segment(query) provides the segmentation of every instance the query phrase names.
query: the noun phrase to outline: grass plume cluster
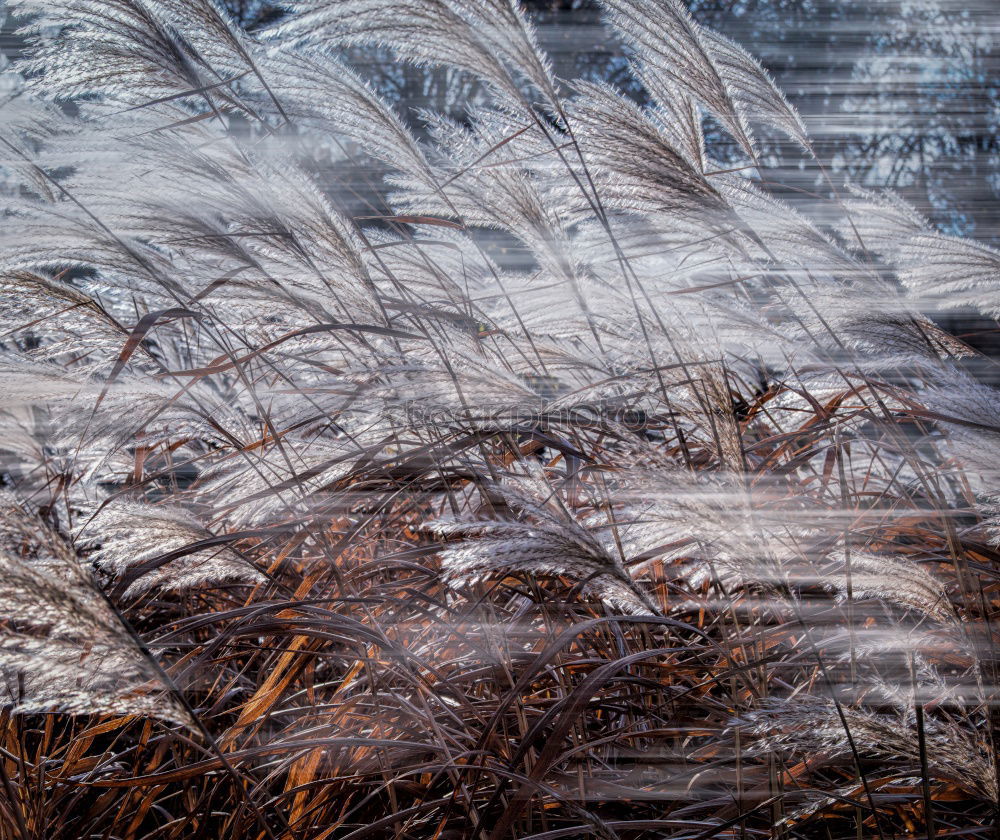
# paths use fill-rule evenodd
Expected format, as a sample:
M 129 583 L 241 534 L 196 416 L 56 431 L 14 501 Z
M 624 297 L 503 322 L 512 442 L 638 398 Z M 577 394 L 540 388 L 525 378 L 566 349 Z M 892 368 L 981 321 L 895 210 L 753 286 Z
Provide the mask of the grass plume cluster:
M 606 84 L 556 78 L 517 0 L 292 0 L 281 22 L 248 36 L 210 0 L 13 0 L 32 49 L 2 75 L 0 281 L 0 458 L 0 839 L 268 837 L 272 840 L 846 837 L 995 837 L 998 808 L 997 614 L 1000 529 L 1000 398 L 979 373 L 993 363 L 935 324 L 936 313 L 957 307 L 1000 313 L 1000 252 L 938 231 L 899 198 L 826 181 L 809 205 L 782 201 L 756 138 L 777 133 L 814 155 L 803 121 L 756 60 L 740 46 L 698 25 L 678 0 L 604 0 L 607 26 L 626 46 L 643 104 Z M 465 118 L 398 113 L 339 56 L 368 45 L 478 81 Z M 702 133 L 707 123 L 730 136 L 746 164 L 716 163 Z

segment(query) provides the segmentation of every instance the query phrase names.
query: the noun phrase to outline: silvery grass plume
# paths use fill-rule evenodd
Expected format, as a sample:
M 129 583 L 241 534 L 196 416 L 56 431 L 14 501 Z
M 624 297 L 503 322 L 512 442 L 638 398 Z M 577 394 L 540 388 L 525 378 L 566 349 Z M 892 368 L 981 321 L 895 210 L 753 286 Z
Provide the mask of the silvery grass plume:
M 557 107 L 555 84 L 547 58 L 538 48 L 532 27 L 518 4 L 500 0 L 409 0 L 397 6 L 393 17 L 386 18 L 387 6 L 380 0 L 357 0 L 344 4 L 321 0 L 307 0 L 292 6 L 297 14 L 278 27 L 277 35 L 284 40 L 314 42 L 329 39 L 342 44 L 380 44 L 389 46 L 402 58 L 420 64 L 447 64 L 483 78 L 502 96 L 517 102 L 522 96 L 521 83 L 528 83 L 549 107 Z
M 103 504 L 83 525 L 81 545 L 96 544 L 99 548 L 88 558 L 101 569 L 117 577 L 137 574 L 124 593 L 125 597 L 134 596 L 154 587 L 174 591 L 181 591 L 203 585 L 231 581 L 259 584 L 264 578 L 249 561 L 236 555 L 230 547 L 213 544 L 219 541 L 187 511 L 122 499 L 113 499 Z M 195 548 L 199 543 L 209 543 L 205 548 Z M 169 560 L 156 565 L 157 560 L 165 557 Z
M 915 561 L 857 551 L 841 551 L 827 558 L 836 566 L 822 579 L 824 584 L 837 592 L 837 600 L 843 603 L 849 598 L 861 600 L 877 600 L 921 613 L 939 622 L 956 623 L 956 617 L 947 594 L 940 581 L 918 565 Z
M 3 545 L 0 557 L 4 583 L 0 596 L 0 612 L 6 625 L 0 635 L 0 668 L 7 702 L 19 713 L 52 712 L 152 717 L 190 726 L 189 716 L 176 703 L 143 652 L 98 591 L 98 583 L 66 542 L 9 494 L 3 494 L 0 530 Z
M 893 193 L 877 194 L 858 190 L 854 199 L 846 203 L 854 225 L 852 231 L 863 247 L 882 255 L 897 271 L 902 282 L 913 295 L 941 308 L 969 307 L 995 319 L 1000 312 L 1000 302 L 996 287 L 996 278 L 1000 265 L 1000 252 L 984 244 L 935 231 L 927 220 L 914 208 Z
M 619 466 L 619 473 L 607 477 L 607 504 L 613 508 L 617 537 L 628 556 L 644 558 L 647 563 L 666 560 L 680 563 L 677 573 L 693 591 L 710 581 L 718 581 L 735 590 L 743 587 L 762 588 L 774 596 L 798 581 L 803 562 L 815 559 L 814 555 L 843 521 L 837 511 L 824 511 L 803 498 L 787 495 L 787 488 L 761 480 L 757 486 L 748 486 L 740 474 L 718 471 L 699 475 L 673 468 L 647 449 L 635 446 L 607 459 Z M 600 518 L 597 514 L 590 519 L 597 524 Z
M 564 575 L 584 594 L 590 594 L 610 605 L 631 613 L 656 615 L 660 612 L 650 598 L 630 576 L 620 556 L 616 556 L 569 512 L 557 489 L 547 481 L 539 468 L 522 475 L 511 476 L 506 483 L 489 488 L 488 496 L 503 504 L 515 518 L 491 520 L 436 520 L 423 526 L 432 534 L 447 538 L 462 537 L 462 542 L 441 551 L 442 570 L 451 583 L 465 585 L 500 574 L 525 573 L 536 575 Z
M 862 778 L 879 761 L 886 784 L 932 768 L 944 801 L 963 800 L 947 818 L 979 821 L 997 794 L 984 709 L 996 701 L 987 641 L 996 530 L 998 391 L 962 371 L 973 351 L 934 320 L 952 302 L 996 315 L 995 251 L 941 232 L 893 194 L 818 195 L 812 207 L 779 197 L 754 133 L 777 129 L 813 155 L 802 121 L 759 63 L 738 45 L 700 25 L 678 0 L 604 0 L 607 22 L 628 50 L 629 84 L 557 79 L 526 11 L 515 0 L 298 0 L 268 29 L 244 33 L 214 0 L 20 0 L 12 4 L 30 46 L 0 107 L 4 221 L 0 234 L 0 460 L 3 481 L 32 504 L 4 503 L 1 667 L 23 741 L 34 713 L 131 715 L 187 724 L 129 626 L 171 658 L 199 730 L 219 737 L 212 757 L 150 728 L 120 754 L 128 784 L 99 793 L 124 814 L 139 780 L 153 792 L 130 832 L 297 838 L 372 833 L 482 837 L 685 831 L 737 830 L 727 809 L 755 784 L 766 801 L 783 770 L 762 752 L 733 752 L 725 727 L 739 718 L 768 746 L 822 752 L 831 762 L 813 781 L 822 792 L 843 795 L 844 721 L 823 692 L 833 685 L 863 757 Z M 348 60 L 373 46 L 428 72 L 479 80 L 460 118 L 394 107 Z M 741 831 L 768 831 L 780 817 L 777 804 L 740 813 Z M 119 836 L 121 827 L 82 815 L 65 836 Z M 908 794 L 876 816 L 908 826 L 918 797 Z M 723 166 L 708 126 L 725 131 L 742 159 Z M 642 626 L 671 623 L 679 644 L 655 649 Z M 919 641 L 919 674 L 903 673 L 900 646 Z M 930 706 L 939 694 L 920 747 L 914 698 Z M 268 806 L 229 807 L 238 791 Z
M 798 756 L 811 755 L 815 764 L 846 758 L 849 752 L 842 721 L 833 702 L 819 698 L 802 698 L 775 705 L 754 714 L 750 719 L 752 733 L 759 738 L 757 745 L 761 750 L 782 750 Z M 983 796 L 995 801 L 997 797 L 995 766 L 986 745 L 947 719 L 928 718 L 926 722 L 926 753 L 936 778 L 967 786 Z M 866 758 L 901 763 L 900 773 L 907 778 L 920 777 L 921 751 L 912 708 L 886 713 L 860 708 L 842 708 L 859 753 Z

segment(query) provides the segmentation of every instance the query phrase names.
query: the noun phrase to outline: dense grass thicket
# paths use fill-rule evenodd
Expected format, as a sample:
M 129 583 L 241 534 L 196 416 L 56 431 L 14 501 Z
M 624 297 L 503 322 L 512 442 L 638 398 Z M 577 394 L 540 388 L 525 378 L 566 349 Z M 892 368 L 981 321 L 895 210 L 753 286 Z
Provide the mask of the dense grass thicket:
M 17 0 L 7 5 L 33 46 L 0 77 L 0 472 L 0 839 L 13 840 L 228 838 L 279 840 L 412 840 L 997 837 L 999 725 L 996 622 L 1000 608 L 1000 404 L 990 361 L 936 324 L 955 307 L 1000 315 L 1000 251 L 938 231 L 902 199 L 825 178 L 795 207 L 782 201 L 757 137 L 785 137 L 823 173 L 798 114 L 745 48 L 695 23 L 679 0 L 602 0 L 609 33 L 624 43 L 647 105 L 609 85 L 555 77 L 518 0 L 294 0 L 280 22 L 247 35 L 210 0 Z M 342 57 L 373 45 L 477 90 L 461 118 L 394 111 Z M 740 165 L 714 162 L 702 135 L 709 127 L 740 149 Z

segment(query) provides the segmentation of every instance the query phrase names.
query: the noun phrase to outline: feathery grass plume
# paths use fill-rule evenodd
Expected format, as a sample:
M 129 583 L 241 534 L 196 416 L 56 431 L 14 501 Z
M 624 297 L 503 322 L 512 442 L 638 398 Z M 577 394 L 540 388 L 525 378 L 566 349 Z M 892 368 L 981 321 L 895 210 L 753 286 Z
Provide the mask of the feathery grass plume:
M 194 548 L 197 544 L 213 540 L 214 535 L 196 520 L 190 512 L 175 508 L 121 498 L 108 501 L 91 517 L 87 519 L 80 535 L 81 545 L 98 545 L 89 558 L 100 568 L 119 578 L 135 569 L 142 570 L 147 563 L 165 555 L 181 555 L 140 574 L 126 589 L 124 597 L 133 597 L 155 587 L 168 591 L 181 591 L 224 582 L 260 583 L 264 578 L 249 561 L 242 558 L 225 545 Z
M 509 477 L 506 483 L 489 488 L 519 519 L 465 521 L 440 519 L 425 524 L 424 528 L 434 535 L 447 538 L 460 537 L 464 542 L 441 551 L 442 567 L 446 578 L 454 584 L 466 585 L 486 577 L 519 572 L 568 576 L 582 592 L 629 613 L 658 615 L 660 611 L 631 577 L 622 562 L 573 516 L 538 467 Z
M 738 44 L 718 33 L 705 28 L 699 28 L 699 35 L 711 60 L 716 68 L 729 93 L 731 100 L 749 122 L 755 121 L 777 128 L 808 150 L 812 149 L 803 120 L 758 61 Z
M 426 185 L 400 181 L 401 190 L 389 197 L 393 206 L 402 213 L 433 212 L 449 217 L 457 216 L 461 223 L 507 231 L 526 246 L 542 273 L 541 286 L 547 281 L 564 284 L 591 333 L 596 331 L 586 288 L 591 274 L 575 254 L 569 229 L 573 222 L 574 205 L 580 202 L 578 194 L 548 188 L 547 167 L 530 163 L 531 157 L 552 151 L 544 147 L 539 131 L 528 132 L 507 109 L 476 109 L 470 114 L 469 127 L 441 117 L 428 120 L 428 127 L 444 162 L 433 194 L 428 194 Z M 503 159 L 479 166 L 481 158 L 499 145 L 508 146 L 511 162 Z M 522 316 L 515 311 L 516 319 L 523 330 Z
M 656 122 L 662 131 L 668 135 L 670 145 L 684 156 L 694 170 L 705 173 L 708 164 L 702 120 L 703 115 L 695 99 L 667 78 L 654 72 L 648 72 L 641 63 L 634 63 L 632 67 L 633 74 L 649 95 L 656 114 Z
M 712 56 L 715 45 L 706 42 L 702 29 L 679 0 L 654 0 L 650 3 L 639 0 L 602 0 L 602 5 L 607 11 L 609 20 L 618 33 L 635 52 L 645 75 L 662 77 L 662 84 L 679 88 L 704 105 L 720 122 L 749 157 L 755 157 L 755 144 L 745 115 L 738 107 Z M 720 45 L 726 42 L 715 39 Z
M 657 213 L 676 222 L 692 219 L 715 228 L 732 227 L 733 221 L 726 203 L 701 172 L 692 165 L 690 147 L 683 153 L 672 145 L 670 134 L 659 128 L 654 121 L 657 113 L 644 110 L 607 85 L 578 82 L 579 96 L 570 103 L 570 114 L 586 159 L 599 173 L 608 172 L 607 183 L 597 181 L 610 208 L 646 214 Z
M 978 489 L 993 494 L 1000 490 L 1000 471 L 995 457 L 1000 440 L 1000 390 L 976 381 L 972 376 L 952 365 L 941 367 L 930 380 L 929 385 L 919 393 L 918 400 L 946 430 L 949 447 L 972 474 L 978 474 L 978 479 L 973 478 Z
M 140 715 L 188 725 L 187 714 L 175 704 L 153 668 L 119 620 L 98 593 L 97 584 L 66 542 L 7 493 L 0 500 L 0 565 L 4 582 L 0 594 L 0 614 L 5 622 L 0 634 L 0 674 L 7 700 L 18 713 L 60 712 L 69 714 Z
M 780 487 L 761 486 L 749 491 L 737 473 L 717 473 L 693 476 L 677 469 L 665 470 L 653 460 L 658 469 L 635 466 L 611 483 L 610 499 L 617 507 L 615 518 L 618 537 L 627 556 L 686 560 L 677 573 L 693 591 L 707 582 L 718 580 L 729 588 L 758 587 L 772 594 L 784 587 L 794 567 L 801 560 L 801 545 L 827 532 L 832 523 L 818 510 L 805 509 L 801 500 L 782 499 Z M 640 452 L 625 450 L 624 458 L 641 456 Z
M 797 755 L 817 754 L 828 761 L 848 757 L 849 750 L 840 716 L 832 701 L 814 697 L 802 697 L 775 704 L 750 715 L 752 733 L 760 739 L 757 743 L 758 749 L 787 751 Z M 997 800 L 997 783 L 994 764 L 984 744 L 973 735 L 946 719 L 929 716 L 926 721 L 926 755 L 935 776 L 965 788 L 990 801 Z M 902 709 L 894 714 L 841 706 L 859 751 L 863 757 L 903 763 L 899 773 L 907 777 L 919 775 L 922 753 L 911 709 Z
M 891 259 L 899 245 L 907 239 L 931 228 L 928 220 L 913 207 L 892 191 L 875 192 L 850 185 L 850 197 L 844 201 L 846 219 L 839 229 L 845 240 L 855 248 L 885 255 Z
M 22 31 L 36 39 L 36 47 L 31 59 L 19 68 L 31 75 L 35 89 L 57 99 L 72 99 L 89 95 L 111 97 L 125 104 L 136 105 L 186 92 L 196 96 L 203 88 L 211 88 L 213 98 L 228 105 L 237 103 L 226 88 L 227 77 L 218 73 L 192 46 L 169 18 L 166 4 L 141 0 L 59 0 L 55 1 L 17 0 L 10 4 L 15 11 L 31 17 Z M 49 27 L 59 27 L 62 31 L 59 38 L 40 38 L 41 34 Z
M 259 63 L 271 80 L 269 85 L 287 117 L 299 130 L 323 132 L 348 139 L 358 144 L 365 153 L 421 182 L 429 191 L 434 189 L 433 174 L 424 152 L 403 120 L 355 71 L 320 47 L 291 49 L 280 41 L 262 56 Z M 259 107 L 264 111 L 270 104 L 263 99 Z
M 556 87 L 547 60 L 537 47 L 531 26 L 518 4 L 502 0 L 482 0 L 478 2 L 463 0 L 406 0 L 402 3 L 379 0 L 351 0 L 347 3 L 328 0 L 297 0 L 288 4 L 295 14 L 276 28 L 277 37 L 293 42 L 313 42 L 332 41 L 342 44 L 376 44 L 388 46 L 401 58 L 419 64 L 448 64 L 485 80 L 513 103 L 522 99 L 518 79 L 529 82 L 551 107 Z
M 908 561 L 859 551 L 851 551 L 848 557 L 843 551 L 827 558 L 836 563 L 837 568 L 826 575 L 823 580 L 826 585 L 836 590 L 839 602 L 844 602 L 849 596 L 855 599 L 878 599 L 892 605 L 914 610 L 941 622 L 955 623 L 956 617 L 947 595 L 939 581 L 912 560 Z
M 943 308 L 970 307 L 994 319 L 1000 314 L 996 279 L 1000 270 L 1000 252 L 980 242 L 941 233 L 933 229 L 928 220 L 893 192 L 877 193 L 854 189 L 855 197 L 845 203 L 851 224 L 842 225 L 842 233 L 849 240 L 860 241 L 861 247 L 883 254 L 916 301 Z
M 34 359 L 8 353 L 0 357 L 0 378 L 8 403 L 7 408 L 22 404 L 40 403 L 50 400 L 59 400 L 71 397 L 80 391 L 86 380 L 81 381 L 75 372 L 64 367 L 45 363 Z
M 392 443 L 400 442 L 389 422 L 370 422 L 369 428 L 362 428 L 352 423 L 352 434 L 334 438 L 321 434 L 283 436 L 282 449 L 274 448 L 259 452 L 231 453 L 206 464 L 200 473 L 196 487 L 198 501 L 212 509 L 215 519 L 231 528 L 246 528 L 271 524 L 278 527 L 290 516 L 314 518 L 321 522 L 340 517 L 345 507 L 350 508 L 346 493 L 336 491 L 340 484 L 360 467 L 362 476 L 375 468 L 370 463 Z
M 93 361 L 102 360 L 119 349 L 124 338 L 122 328 L 91 295 L 57 279 L 27 271 L 0 272 L 0 315 L 6 323 L 18 325 L 8 332 L 5 338 L 23 353 L 44 360 L 51 360 L 61 356 L 68 356 L 79 360 L 94 352 Z
M 258 42 L 248 37 L 237 24 L 223 5 L 202 0 L 157 0 L 154 8 L 184 34 L 201 60 L 213 68 L 216 76 L 239 79 L 251 72 L 256 77 L 256 81 L 266 85 L 254 62 L 254 54 L 260 50 Z
M 466 20 L 468 25 L 502 58 L 515 77 L 527 81 L 550 109 L 558 109 L 559 99 L 556 81 L 547 55 L 540 49 L 532 23 L 518 0 L 449 0 L 453 8 Z
M 867 273 L 861 265 L 841 248 L 812 221 L 786 203 L 768 194 L 749 179 L 733 173 L 724 173 L 711 180 L 734 212 L 744 223 L 741 229 L 751 241 L 751 246 L 756 245 L 764 251 L 760 258 L 767 260 L 778 260 L 791 266 L 788 270 L 796 281 L 805 282 L 814 271 L 821 276 L 840 275 L 849 278 L 856 278 Z
M 938 233 L 913 236 L 902 245 L 897 252 L 900 279 L 912 293 L 931 298 L 939 307 L 948 308 L 968 306 L 992 318 L 1000 317 L 1000 293 L 997 289 L 997 277 L 1000 272 L 1000 251 L 978 242 Z
M 934 372 L 940 360 L 969 358 L 980 355 L 963 341 L 949 334 L 924 315 L 916 311 L 904 295 L 891 285 L 874 277 L 861 275 L 853 278 L 841 276 L 826 282 L 807 279 L 804 285 L 811 302 L 810 308 L 799 315 L 790 333 L 807 346 L 812 343 L 822 346 L 836 359 L 845 360 L 858 370 L 882 371 L 901 366 L 910 366 Z

